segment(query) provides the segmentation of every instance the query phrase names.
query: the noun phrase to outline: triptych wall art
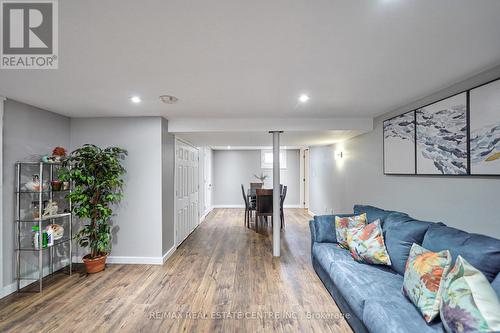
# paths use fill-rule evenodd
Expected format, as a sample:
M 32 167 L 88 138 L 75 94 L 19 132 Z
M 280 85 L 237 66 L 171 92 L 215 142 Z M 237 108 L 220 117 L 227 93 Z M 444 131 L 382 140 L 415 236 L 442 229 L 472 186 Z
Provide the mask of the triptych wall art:
M 433 175 L 466 176 L 473 175 L 500 176 L 500 79 L 494 81 L 422 107 L 416 110 L 386 120 L 383 124 L 384 162 L 384 175 Z

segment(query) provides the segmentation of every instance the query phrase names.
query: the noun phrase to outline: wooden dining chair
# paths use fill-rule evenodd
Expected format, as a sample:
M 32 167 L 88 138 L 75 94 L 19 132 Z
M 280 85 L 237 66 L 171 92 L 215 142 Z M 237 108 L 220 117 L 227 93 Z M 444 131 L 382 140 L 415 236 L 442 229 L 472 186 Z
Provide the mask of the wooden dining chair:
M 267 220 L 267 217 L 271 217 L 271 222 L 272 224 L 273 210 L 273 189 L 256 189 L 256 216 L 255 220 L 256 226 L 256 230 L 260 229 L 259 228 L 259 224 L 264 216 Z
M 250 220 L 252 216 L 252 211 L 255 211 L 255 205 L 252 204 L 244 188 L 244 186 L 245 185 L 241 184 L 241 188 L 244 201 L 245 205 L 245 213 L 244 222 L 246 227 L 249 228 L 250 226 Z
M 280 200 L 280 211 L 281 227 L 282 229 L 285 227 L 284 210 L 284 202 L 286 198 L 287 190 L 287 186 L 284 186 L 283 189 Z
M 261 189 L 263 185 L 263 183 L 257 182 L 251 182 L 250 185 L 250 200 L 253 202 L 251 202 L 255 207 L 256 205 L 256 191 L 257 189 Z

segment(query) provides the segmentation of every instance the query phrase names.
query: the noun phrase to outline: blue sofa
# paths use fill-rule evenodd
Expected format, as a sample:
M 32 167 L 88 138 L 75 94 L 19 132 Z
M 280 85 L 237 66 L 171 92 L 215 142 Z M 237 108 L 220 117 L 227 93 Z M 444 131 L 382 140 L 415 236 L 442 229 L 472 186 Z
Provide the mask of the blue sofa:
M 449 250 L 453 257 L 453 263 L 459 254 L 486 276 L 500 298 L 500 240 L 482 235 L 469 233 L 438 223 L 419 221 L 404 213 L 386 210 L 370 206 L 354 205 L 354 214 L 366 213 L 369 224 L 377 219 L 381 220 L 386 247 L 392 262 L 392 266 L 371 265 L 359 263 L 353 260 L 348 251 L 337 246 L 334 221 L 335 216 L 351 216 L 352 214 L 317 216 L 310 222 L 312 263 L 315 270 L 354 331 L 358 333 L 365 332 L 379 333 L 398 332 L 421 333 L 434 332 L 445 332 L 442 324 L 438 319 L 429 325 L 425 322 L 417 309 L 402 293 L 403 279 L 406 261 L 412 244 L 416 243 L 431 251 Z

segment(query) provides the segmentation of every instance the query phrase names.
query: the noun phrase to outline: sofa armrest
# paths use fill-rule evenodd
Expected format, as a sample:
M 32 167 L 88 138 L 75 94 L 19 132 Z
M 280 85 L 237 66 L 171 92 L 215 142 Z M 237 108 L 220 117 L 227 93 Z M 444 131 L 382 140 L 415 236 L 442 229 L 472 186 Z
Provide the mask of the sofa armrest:
M 338 214 L 334 215 L 328 215 L 314 216 L 314 220 L 310 222 L 311 226 L 311 234 L 314 229 L 314 241 L 321 243 L 336 243 L 337 241 L 336 237 L 335 224 L 335 217 L 349 217 L 354 215 L 352 214 Z
M 309 222 L 309 226 L 311 235 L 311 243 L 312 245 L 315 241 L 316 243 L 316 233 L 315 224 L 314 220 L 310 220 Z

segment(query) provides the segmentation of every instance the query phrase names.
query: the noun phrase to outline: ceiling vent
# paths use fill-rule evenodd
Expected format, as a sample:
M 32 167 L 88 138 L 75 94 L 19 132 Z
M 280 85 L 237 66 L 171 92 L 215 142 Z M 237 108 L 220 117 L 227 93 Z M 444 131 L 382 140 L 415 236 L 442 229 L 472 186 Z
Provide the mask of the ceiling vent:
M 166 104 L 176 104 L 174 103 L 178 102 L 178 98 L 174 96 L 166 95 L 162 95 L 159 97 L 162 102 Z

